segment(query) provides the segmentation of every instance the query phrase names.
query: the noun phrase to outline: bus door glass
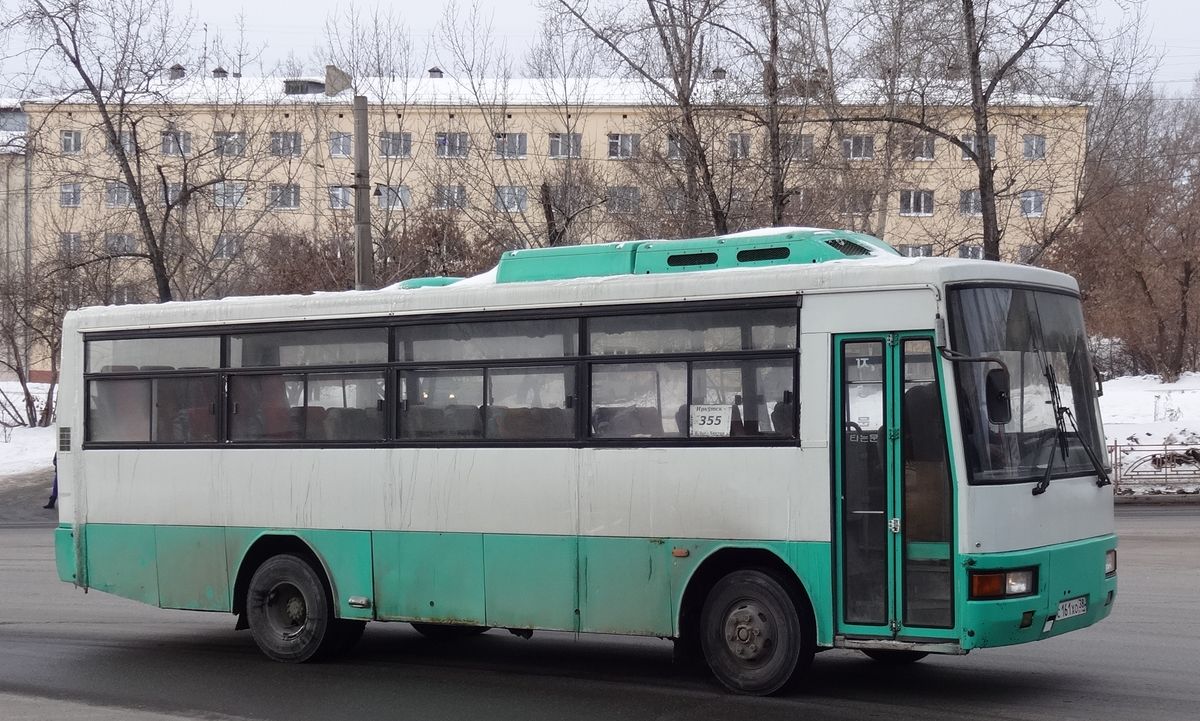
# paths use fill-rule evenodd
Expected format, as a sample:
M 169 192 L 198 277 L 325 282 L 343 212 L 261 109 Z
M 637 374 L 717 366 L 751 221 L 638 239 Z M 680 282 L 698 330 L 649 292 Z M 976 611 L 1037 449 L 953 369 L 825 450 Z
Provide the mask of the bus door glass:
M 952 493 L 947 452 L 942 384 L 930 336 L 918 333 L 895 333 L 839 337 L 835 346 L 835 404 L 838 546 L 839 625 L 841 633 L 852 636 L 926 638 L 952 637 L 955 624 L 953 610 Z

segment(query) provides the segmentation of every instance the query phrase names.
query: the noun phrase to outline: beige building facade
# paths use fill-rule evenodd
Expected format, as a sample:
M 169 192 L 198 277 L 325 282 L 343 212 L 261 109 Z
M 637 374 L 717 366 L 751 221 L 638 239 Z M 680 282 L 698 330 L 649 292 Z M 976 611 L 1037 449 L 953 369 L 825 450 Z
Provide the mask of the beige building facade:
M 61 282 L 76 303 L 153 301 L 139 202 L 172 276 L 173 298 L 192 299 L 255 291 L 256 250 L 288 236 L 313 243 L 346 242 L 352 234 L 355 143 L 350 91 L 327 96 L 322 79 L 210 77 L 165 80 L 163 88 L 110 107 L 107 121 L 91 103 L 26 101 L 31 137 L 31 229 L 35 263 L 68 265 Z M 415 274 L 400 241 L 449 219 L 488 258 L 506 248 L 711 234 L 711 209 L 682 155 L 673 108 L 652 99 L 641 84 L 610 79 L 469 81 L 431 73 L 431 77 L 365 81 L 357 90 L 368 97 L 371 213 L 381 285 Z M 842 227 L 874 233 L 910 255 L 980 256 L 982 237 L 975 164 L 951 141 L 894 124 L 826 122 L 822 109 L 799 100 L 786 113 L 782 141 L 788 198 L 783 218 L 787 224 Z M 996 179 L 1005 259 L 1018 261 L 1048 232 L 1071 221 L 1083 167 L 1087 107 L 1019 98 L 993 112 Z M 771 224 L 766 134 L 752 111 L 714 96 L 701 115 L 705 152 L 731 231 Z M 930 108 L 943 134 L 971 137 L 971 119 L 962 107 Z M 107 122 L 131 160 L 130 175 L 118 168 Z M 851 106 L 847 114 L 870 112 L 872 105 Z

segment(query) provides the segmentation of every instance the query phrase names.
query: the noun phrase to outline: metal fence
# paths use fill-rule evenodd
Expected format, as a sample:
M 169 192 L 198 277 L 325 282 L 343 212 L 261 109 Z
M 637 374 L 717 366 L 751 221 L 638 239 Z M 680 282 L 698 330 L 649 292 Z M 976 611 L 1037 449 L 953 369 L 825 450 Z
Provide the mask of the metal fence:
M 1138 444 L 1113 444 L 1108 446 L 1109 459 L 1113 470 L 1113 480 L 1118 492 L 1127 489 L 1131 491 L 1138 488 L 1163 487 L 1173 489 L 1200 486 L 1200 446 L 1177 444 L 1146 445 Z

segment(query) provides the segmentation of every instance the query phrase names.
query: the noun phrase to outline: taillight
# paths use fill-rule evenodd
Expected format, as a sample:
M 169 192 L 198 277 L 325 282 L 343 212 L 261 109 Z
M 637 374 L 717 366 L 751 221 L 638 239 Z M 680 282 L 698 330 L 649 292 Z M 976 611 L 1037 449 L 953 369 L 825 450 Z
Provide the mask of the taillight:
M 1111 576 L 1115 575 L 1117 568 L 1117 555 L 1115 549 L 1111 549 L 1106 552 L 1105 561 L 1105 576 Z

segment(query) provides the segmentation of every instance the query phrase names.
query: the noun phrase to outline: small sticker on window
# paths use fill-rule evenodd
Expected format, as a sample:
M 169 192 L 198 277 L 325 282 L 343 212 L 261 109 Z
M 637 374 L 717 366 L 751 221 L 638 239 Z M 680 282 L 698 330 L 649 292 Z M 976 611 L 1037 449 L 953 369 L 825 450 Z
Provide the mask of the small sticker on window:
M 730 431 L 733 405 L 690 405 L 690 437 L 729 437 Z

